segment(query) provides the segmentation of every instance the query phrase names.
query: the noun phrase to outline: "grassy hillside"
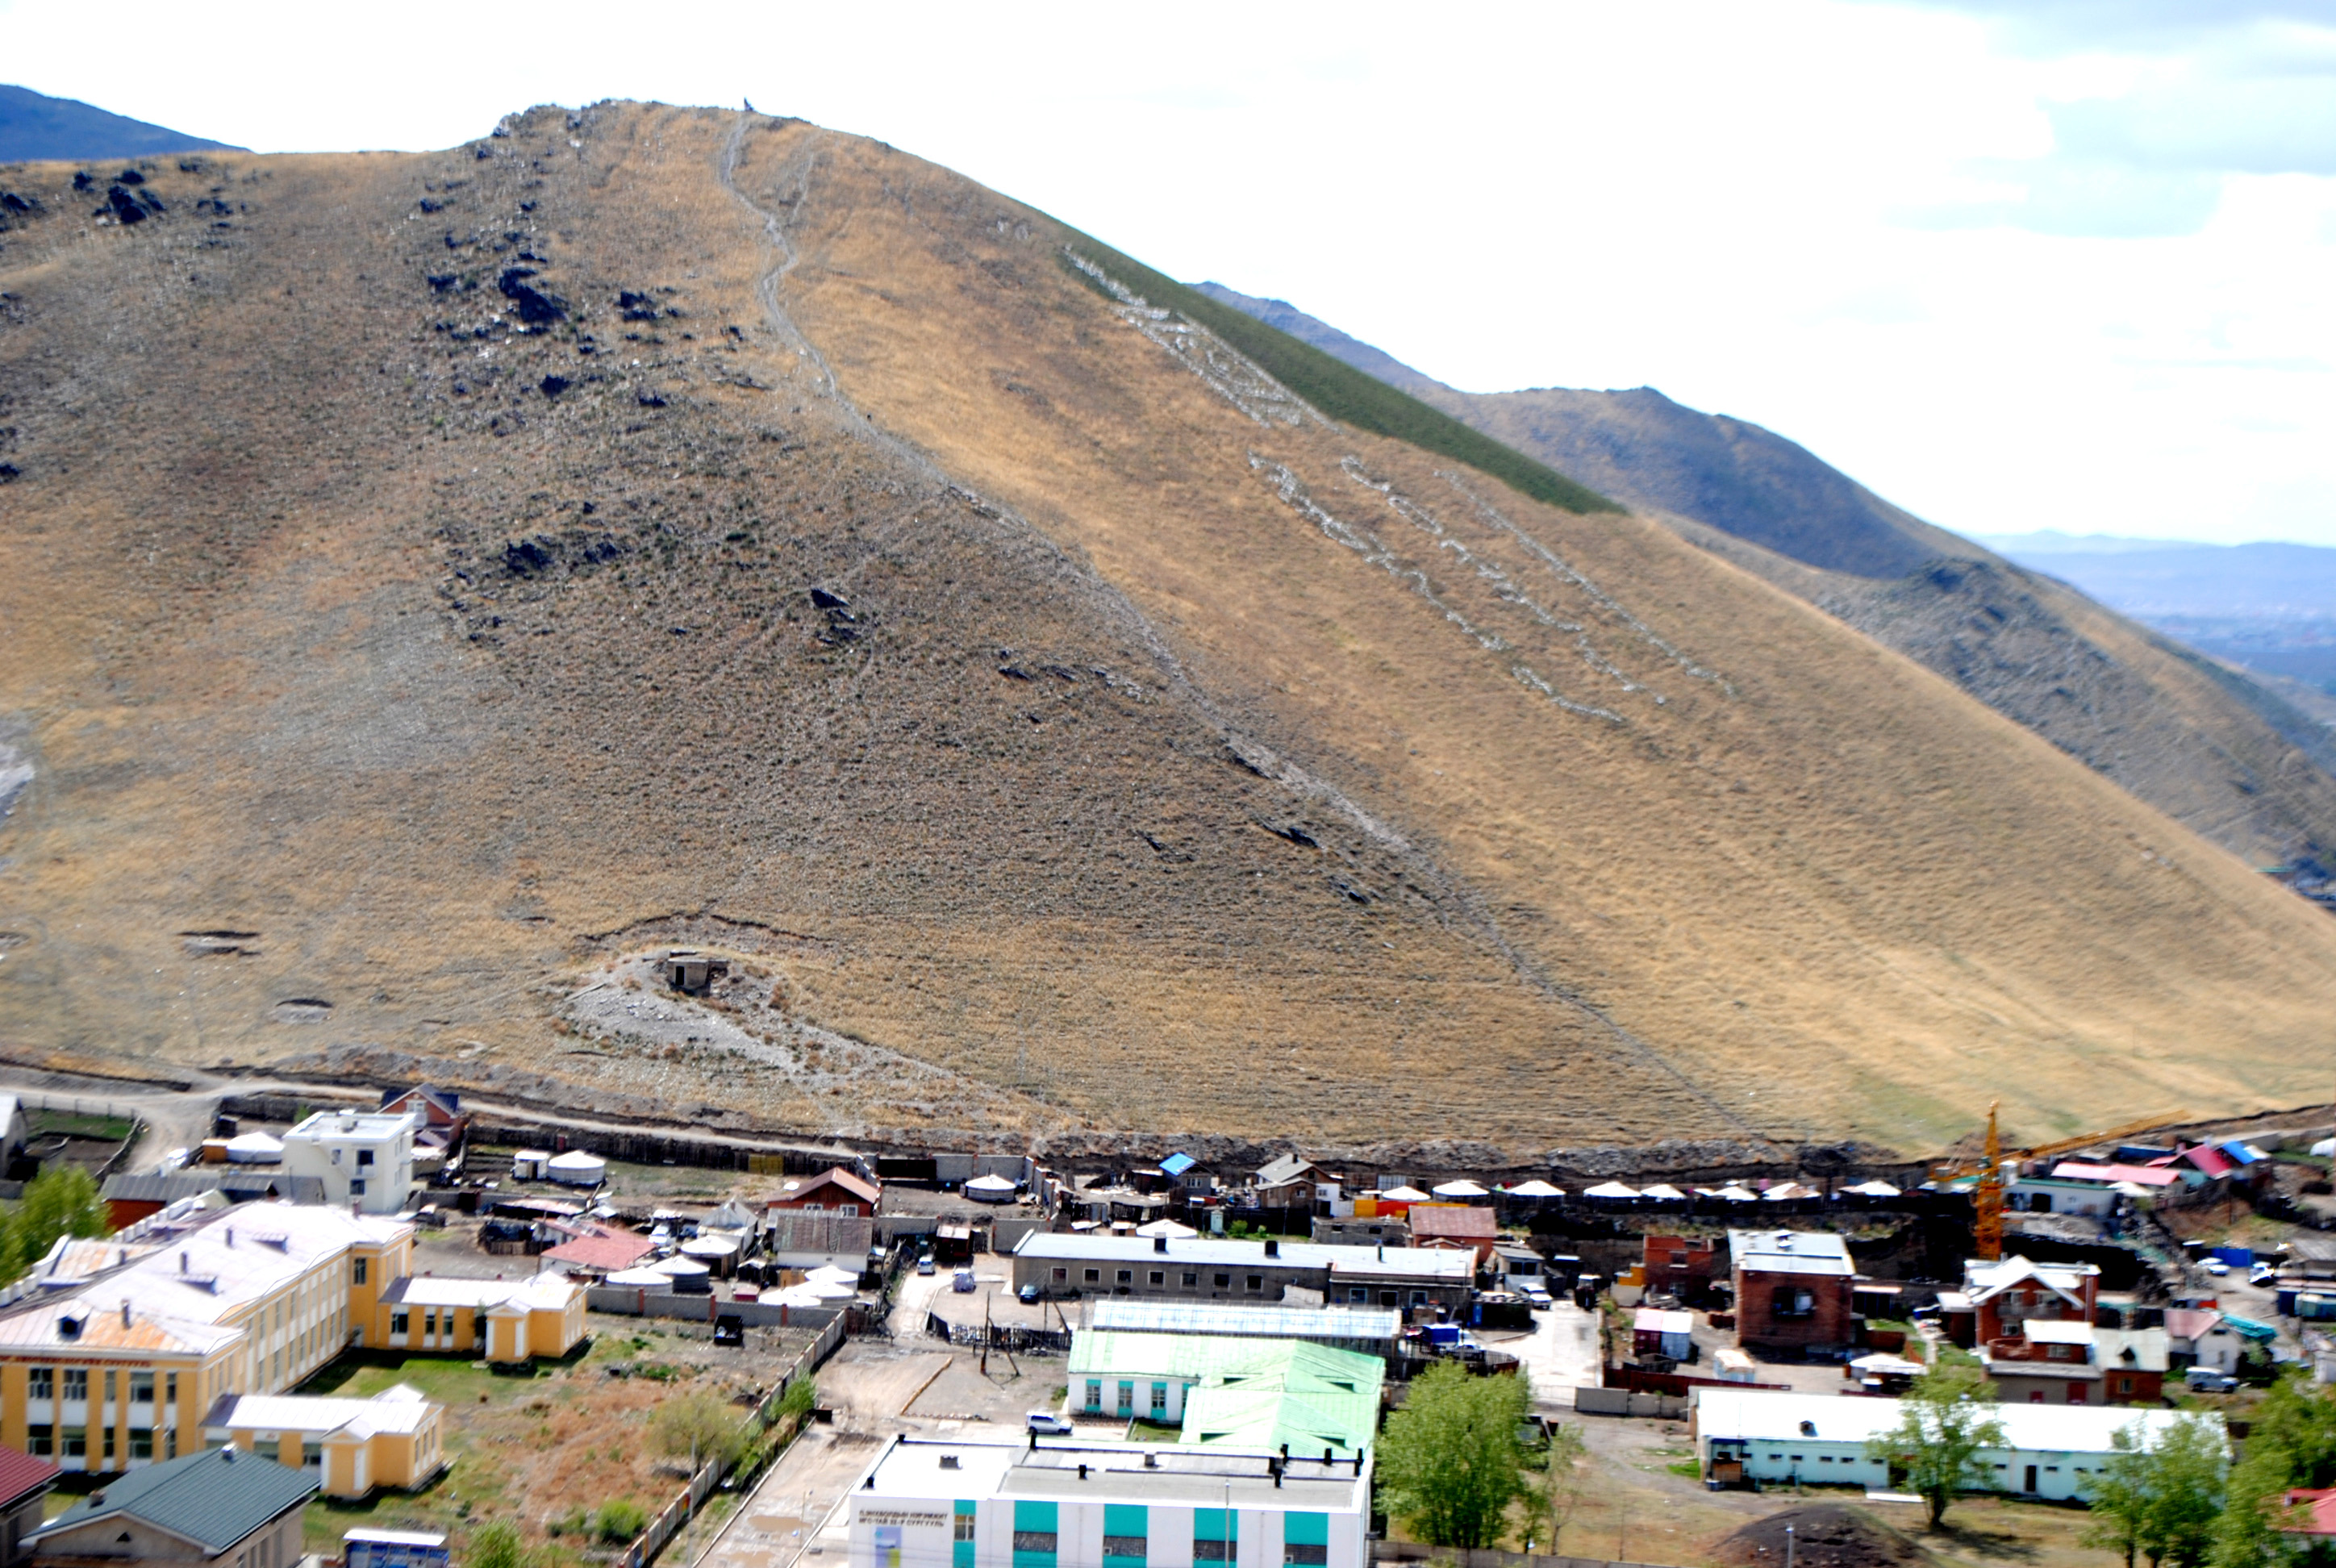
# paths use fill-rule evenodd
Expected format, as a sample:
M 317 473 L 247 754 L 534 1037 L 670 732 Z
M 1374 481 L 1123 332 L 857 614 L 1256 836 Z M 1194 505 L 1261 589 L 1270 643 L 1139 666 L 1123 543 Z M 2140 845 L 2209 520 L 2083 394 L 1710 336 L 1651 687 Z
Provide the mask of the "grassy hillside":
M 32 773 L 0 833 L 0 1056 L 300 1067 L 626 1116 L 946 1140 L 1056 1138 L 1116 1150 L 1191 1136 L 1372 1147 L 1406 1169 L 1662 1137 L 1943 1141 L 2002 1096 L 2020 1137 L 2182 1105 L 2201 1113 L 2309 1097 L 2336 988 L 2336 924 L 1912 662 L 1642 518 L 1553 506 L 1356 423 L 1251 417 L 1254 372 L 1087 289 L 1057 259 L 1082 239 L 1007 199 L 876 143 L 735 113 L 608 104 L 433 155 L 156 161 L 148 221 L 95 228 L 59 165 L 11 175 L 43 208 L 0 239 L 0 376 L 15 476 L 0 488 L 0 738 Z M 639 986 L 641 959 L 673 941 L 717 945 L 740 967 L 713 1007 Z

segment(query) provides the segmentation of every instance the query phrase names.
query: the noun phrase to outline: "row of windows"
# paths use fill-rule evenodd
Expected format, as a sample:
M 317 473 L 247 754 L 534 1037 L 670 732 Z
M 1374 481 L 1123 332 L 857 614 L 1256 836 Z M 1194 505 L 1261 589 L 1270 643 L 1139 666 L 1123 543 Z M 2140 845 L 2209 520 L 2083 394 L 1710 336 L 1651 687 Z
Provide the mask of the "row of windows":
M 28 1372 L 28 1399 L 50 1399 L 55 1397 L 57 1368 L 34 1366 Z M 63 1369 L 63 1398 L 68 1402 L 84 1401 L 88 1398 L 90 1372 L 87 1368 L 71 1368 Z M 155 1374 L 151 1371 L 132 1371 L 128 1374 L 128 1394 L 131 1404 L 153 1403 L 155 1390 Z M 116 1400 L 119 1372 L 110 1369 L 103 1373 L 102 1390 L 104 1401 Z M 178 1398 L 178 1372 L 164 1373 L 165 1403 L 175 1403 Z
M 1108 1562 L 1147 1563 L 1148 1542 L 1145 1536 L 1105 1536 L 1103 1555 Z M 1017 1530 L 1013 1534 L 1013 1550 L 1019 1559 L 1025 1555 L 1054 1555 L 1057 1550 L 1057 1533 L 1050 1531 Z M 1291 1542 L 1284 1544 L 1284 1568 L 1319 1568 L 1329 1561 L 1326 1544 Z M 1192 1543 L 1192 1563 L 1228 1563 L 1238 1560 L 1237 1542 L 1195 1538 Z M 968 1542 L 973 1538 L 968 1523 L 973 1515 L 959 1514 L 956 1539 Z
M 40 1422 L 27 1426 L 26 1453 L 44 1459 L 57 1457 L 87 1459 L 91 1427 L 65 1427 L 61 1435 L 54 1424 Z M 134 1461 L 151 1460 L 155 1456 L 155 1431 L 149 1427 L 131 1428 L 128 1437 L 128 1457 Z M 99 1427 L 102 1462 L 109 1468 L 116 1459 L 116 1433 L 112 1427 Z M 162 1428 L 163 1458 L 176 1458 L 178 1451 L 178 1434 L 175 1427 Z M 62 1455 L 57 1449 L 62 1441 Z

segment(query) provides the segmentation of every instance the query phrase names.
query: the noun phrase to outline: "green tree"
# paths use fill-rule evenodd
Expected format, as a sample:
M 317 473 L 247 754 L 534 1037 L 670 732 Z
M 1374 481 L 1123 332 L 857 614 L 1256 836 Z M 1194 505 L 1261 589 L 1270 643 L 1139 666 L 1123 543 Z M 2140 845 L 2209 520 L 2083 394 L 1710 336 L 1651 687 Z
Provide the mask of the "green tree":
M 2336 1400 L 2325 1388 L 2309 1382 L 2301 1368 L 2285 1368 L 2254 1411 L 2244 1459 L 2229 1474 L 2226 1503 L 2215 1529 L 2211 1558 L 2216 1568 L 2262 1568 L 2308 1553 L 2303 1544 L 2276 1529 L 2284 1493 L 2290 1488 L 2336 1486 Z
M 652 1433 L 659 1451 L 671 1457 L 694 1458 L 699 1466 L 718 1457 L 726 1467 L 736 1465 L 749 1438 L 741 1414 L 731 1403 L 708 1391 L 679 1393 L 659 1403 L 652 1418 Z
M 1473 1377 L 1456 1363 L 1444 1362 L 1412 1381 L 1405 1405 L 1389 1418 L 1380 1441 L 1377 1473 L 1385 1512 L 1406 1522 L 1427 1544 L 1481 1549 L 1499 1544 L 1510 1505 L 1529 1494 L 1519 1428 L 1529 1410 L 1529 1392 L 1517 1377 Z
M 2168 1561 L 2177 1568 L 2197 1568 L 2210 1551 L 2223 1507 L 2229 1466 L 2224 1437 L 2216 1422 L 2195 1414 L 2175 1421 L 2152 1444 L 2138 1421 L 2113 1435 L 2113 1452 L 2102 1470 L 2085 1488 L 2093 1517 L 2084 1535 L 2085 1544 L 2123 1552 L 2129 1568 L 2137 1553 L 2147 1557 L 2152 1568 Z
M 108 1210 L 91 1174 L 80 1165 L 63 1164 L 44 1171 L 26 1185 L 22 1199 L 0 1213 L 0 1280 L 13 1280 L 41 1260 L 62 1236 L 100 1237 L 109 1233 Z
M 2005 1442 L 2002 1427 L 1993 1416 L 1994 1400 L 1983 1378 L 1972 1368 L 1938 1368 L 1916 1379 L 1903 1399 L 1898 1426 L 1865 1445 L 1867 1457 L 1890 1465 L 1894 1479 L 1903 1471 L 1904 1485 L 1924 1499 L 1930 1527 L 1936 1530 L 1955 1493 L 1982 1485 L 1992 1478 L 1977 1456 Z

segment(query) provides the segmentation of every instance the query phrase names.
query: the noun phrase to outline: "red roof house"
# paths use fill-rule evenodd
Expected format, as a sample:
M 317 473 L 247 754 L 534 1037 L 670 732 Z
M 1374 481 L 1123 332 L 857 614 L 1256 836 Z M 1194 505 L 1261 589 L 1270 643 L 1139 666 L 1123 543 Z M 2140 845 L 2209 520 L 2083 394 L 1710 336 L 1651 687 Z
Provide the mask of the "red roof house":
M 765 1208 L 832 1212 L 851 1215 L 875 1215 L 881 1197 L 881 1186 L 839 1165 L 817 1176 L 789 1180 L 779 1193 L 765 1201 Z
M 1411 1205 L 1408 1217 L 1415 1247 L 1467 1247 L 1475 1251 L 1477 1266 L 1483 1267 L 1489 1260 L 1497 1238 L 1497 1222 L 1494 1209 L 1468 1204 L 1417 1203 Z

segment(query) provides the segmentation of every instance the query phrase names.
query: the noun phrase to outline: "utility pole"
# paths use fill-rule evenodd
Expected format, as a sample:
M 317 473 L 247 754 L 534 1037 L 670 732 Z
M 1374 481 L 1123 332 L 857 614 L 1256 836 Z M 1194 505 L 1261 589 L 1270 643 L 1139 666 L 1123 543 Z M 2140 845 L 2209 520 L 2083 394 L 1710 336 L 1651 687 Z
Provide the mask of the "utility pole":
M 1788 1524 L 1786 1528 L 1787 1553 L 1785 1568 L 1795 1568 L 1796 1561 L 1796 1537 L 1795 1527 Z

